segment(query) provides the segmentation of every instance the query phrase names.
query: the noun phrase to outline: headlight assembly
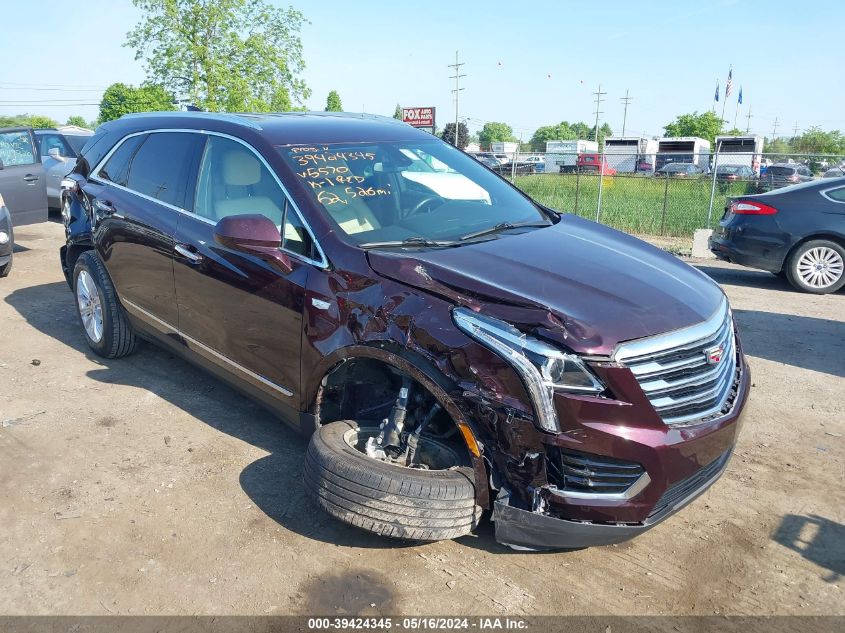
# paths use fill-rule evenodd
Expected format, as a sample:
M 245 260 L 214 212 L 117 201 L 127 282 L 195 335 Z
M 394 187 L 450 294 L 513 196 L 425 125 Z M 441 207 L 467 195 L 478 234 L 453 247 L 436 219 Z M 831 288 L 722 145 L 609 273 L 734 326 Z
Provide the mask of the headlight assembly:
M 499 355 L 515 368 L 520 375 L 533 401 L 538 424 L 544 430 L 551 432 L 560 432 L 553 401 L 554 391 L 598 395 L 606 388 L 578 356 L 564 352 L 549 344 L 525 334 L 505 322 L 474 313 L 464 308 L 457 308 L 452 312 L 457 327 Z

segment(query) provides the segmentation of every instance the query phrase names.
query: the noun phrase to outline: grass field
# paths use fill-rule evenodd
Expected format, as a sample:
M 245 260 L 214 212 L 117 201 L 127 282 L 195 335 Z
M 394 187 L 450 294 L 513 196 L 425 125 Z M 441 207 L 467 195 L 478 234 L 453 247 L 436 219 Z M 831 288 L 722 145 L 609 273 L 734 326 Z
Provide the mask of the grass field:
M 620 230 L 637 235 L 691 237 L 695 229 L 706 228 L 712 181 L 708 178 L 691 180 L 633 176 L 605 176 L 602 185 L 602 199 L 599 221 Z M 599 186 L 599 176 L 579 174 L 532 174 L 517 176 L 514 184 L 539 202 L 557 210 L 596 220 Z M 726 198 L 754 192 L 753 183 L 717 184 L 711 224 L 715 224 L 722 215 Z

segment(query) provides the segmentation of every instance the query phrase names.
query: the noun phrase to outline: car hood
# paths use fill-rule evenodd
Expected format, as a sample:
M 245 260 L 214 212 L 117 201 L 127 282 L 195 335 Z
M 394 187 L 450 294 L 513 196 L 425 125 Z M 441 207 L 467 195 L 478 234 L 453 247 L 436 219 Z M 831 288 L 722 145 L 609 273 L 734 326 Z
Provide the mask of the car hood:
M 566 215 L 555 226 L 454 248 L 405 252 L 370 250 L 367 255 L 372 269 L 382 276 L 440 295 L 456 303 L 506 321 L 561 343 L 579 354 L 610 355 L 618 342 L 655 335 L 701 323 L 716 311 L 724 298 L 720 287 L 702 273 L 665 252 L 635 238 L 584 219 Z

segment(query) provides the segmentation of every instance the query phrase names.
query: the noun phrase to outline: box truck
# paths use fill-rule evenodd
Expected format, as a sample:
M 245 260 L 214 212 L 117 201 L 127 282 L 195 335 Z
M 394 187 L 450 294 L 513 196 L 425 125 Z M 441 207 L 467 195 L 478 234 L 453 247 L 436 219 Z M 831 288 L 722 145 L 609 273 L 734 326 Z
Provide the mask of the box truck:
M 718 155 L 718 165 L 742 165 L 750 167 L 756 175 L 760 176 L 761 159 L 764 143 L 763 137 L 759 135 L 744 135 L 740 136 L 716 136 L 714 150 Z
M 710 170 L 710 142 L 698 137 L 668 137 L 659 139 L 655 164 L 655 170 L 659 170 L 668 163 L 675 162 L 692 163 L 698 166 L 706 172 Z
M 557 140 L 555 141 L 547 141 L 546 145 L 545 168 L 545 173 L 567 173 L 576 171 L 577 161 L 578 155 L 582 153 L 598 153 L 598 145 L 596 141 L 582 140 Z
M 607 164 L 618 172 L 623 173 L 630 173 L 644 171 L 653 172 L 658 144 L 657 140 L 644 137 L 607 137 L 605 141 L 604 151 Z M 651 168 L 645 168 L 646 163 Z

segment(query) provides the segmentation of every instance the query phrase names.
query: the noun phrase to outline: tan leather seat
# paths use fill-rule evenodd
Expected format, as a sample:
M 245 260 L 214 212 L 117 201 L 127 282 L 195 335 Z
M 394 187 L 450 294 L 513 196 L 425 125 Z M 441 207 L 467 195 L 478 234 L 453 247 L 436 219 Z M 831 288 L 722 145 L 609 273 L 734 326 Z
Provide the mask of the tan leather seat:
M 235 215 L 250 214 L 262 214 L 274 221 L 279 227 L 283 221 L 282 200 L 275 201 L 266 196 L 256 194 L 254 187 L 262 181 L 262 166 L 259 160 L 246 150 L 235 149 L 227 151 L 222 158 L 222 192 L 218 190 L 214 204 L 214 211 L 217 218 Z

